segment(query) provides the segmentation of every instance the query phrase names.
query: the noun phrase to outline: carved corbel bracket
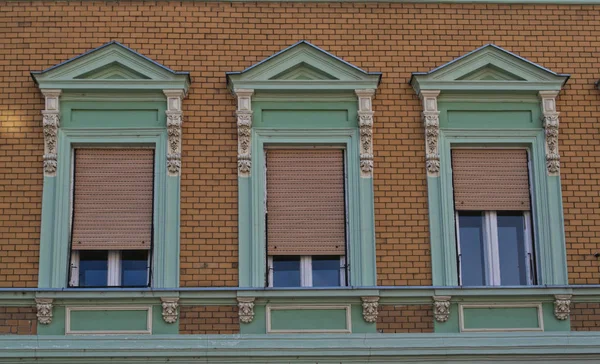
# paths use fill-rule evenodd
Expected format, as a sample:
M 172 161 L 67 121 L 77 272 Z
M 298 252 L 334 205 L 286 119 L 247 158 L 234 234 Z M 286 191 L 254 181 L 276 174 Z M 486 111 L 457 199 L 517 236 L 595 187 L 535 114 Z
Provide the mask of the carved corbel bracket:
M 252 117 L 251 98 L 254 92 L 252 89 L 237 89 L 233 91 L 237 98 L 237 108 L 236 112 L 238 135 L 238 176 L 243 177 L 249 177 L 251 169 L 251 139 Z
M 439 90 L 422 90 L 419 95 L 421 100 L 423 109 L 422 116 L 425 133 L 426 155 L 426 165 L 427 175 L 430 177 L 439 177 L 440 167 L 440 161 L 438 145 L 439 135 L 439 112 L 437 104 L 437 98 L 440 92 Z
M 373 169 L 373 116 L 372 99 L 375 93 L 375 89 L 366 89 L 362 90 L 354 90 L 358 98 L 358 120 L 360 136 L 360 163 L 361 177 L 367 178 L 372 177 Z
M 255 297 L 237 297 L 239 311 L 238 312 L 239 317 L 239 321 L 247 324 L 252 322 L 254 318 L 254 305 Z
M 361 297 L 363 310 L 362 312 L 364 320 L 369 323 L 373 323 L 377 321 L 378 313 L 378 303 L 380 298 L 376 296 L 370 296 L 366 297 Z
M 553 176 L 558 176 L 560 173 L 560 157 L 558 148 L 559 126 L 559 114 L 556 108 L 556 98 L 560 92 L 557 91 L 539 91 L 539 98 L 541 99 L 543 116 L 543 124 L 545 131 L 545 139 L 546 161 L 548 175 Z
M 52 322 L 53 314 L 53 299 L 41 298 L 35 298 L 37 313 L 36 315 L 39 323 L 44 325 L 48 325 Z
M 554 307 L 554 311 L 555 317 L 559 320 L 565 320 L 569 318 L 570 314 L 570 308 L 572 295 L 555 295 Z
M 162 316 L 164 321 L 169 324 L 175 323 L 178 319 L 178 309 L 179 303 L 178 305 L 179 298 L 161 298 L 162 310 Z
M 42 112 L 43 118 L 44 150 L 43 161 L 44 176 L 51 177 L 55 177 L 57 169 L 57 157 L 58 129 L 60 125 L 60 105 L 59 98 L 62 91 L 59 89 L 42 89 L 41 91 L 45 98 L 45 108 Z
M 163 90 L 163 92 L 167 98 L 167 111 L 166 109 L 168 142 L 167 151 L 167 171 L 169 176 L 179 176 L 181 169 L 181 143 L 183 118 L 182 111 L 182 101 L 185 96 L 184 90 Z
M 450 302 L 451 296 L 433 296 L 433 311 L 435 320 L 440 323 L 447 322 L 449 318 L 450 314 Z

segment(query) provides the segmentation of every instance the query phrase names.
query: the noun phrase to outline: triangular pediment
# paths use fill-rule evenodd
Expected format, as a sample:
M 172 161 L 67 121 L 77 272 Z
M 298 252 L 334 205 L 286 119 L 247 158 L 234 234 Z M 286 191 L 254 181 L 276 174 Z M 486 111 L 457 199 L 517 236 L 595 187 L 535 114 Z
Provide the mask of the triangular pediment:
M 527 91 L 560 90 L 570 75 L 558 74 L 497 46 L 489 44 L 430 71 L 425 73 L 413 73 L 411 83 L 417 91 L 424 90 L 477 91 Z
M 32 76 L 41 88 L 66 89 L 138 89 L 142 90 L 165 89 L 187 89 L 189 85 L 189 74 L 184 72 L 176 72 L 148 58 L 117 42 L 113 41 L 83 54 L 40 72 L 32 72 Z
M 381 74 L 367 72 L 305 41 L 301 41 L 250 67 L 240 72 L 231 72 L 227 74 L 228 84 L 231 89 L 280 90 L 352 90 L 362 88 L 377 88 Z

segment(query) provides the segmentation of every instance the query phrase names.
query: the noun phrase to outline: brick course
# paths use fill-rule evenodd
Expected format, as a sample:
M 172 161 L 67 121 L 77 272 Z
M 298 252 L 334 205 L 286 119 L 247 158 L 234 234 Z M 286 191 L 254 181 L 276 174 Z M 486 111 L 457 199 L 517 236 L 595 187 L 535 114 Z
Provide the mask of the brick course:
M 234 306 L 180 306 L 179 331 L 180 334 L 235 334 L 239 333 L 238 307 Z
M 0 335 L 36 335 L 37 331 L 37 320 L 35 307 L 0 307 Z
M 431 305 L 383 305 L 379 307 L 379 312 L 377 322 L 377 330 L 382 333 L 432 333 L 434 328 L 433 317 L 433 310 Z
M 570 318 L 571 328 L 572 331 L 600 331 L 600 303 L 576 303 L 572 305 L 571 310 Z
M 600 249 L 600 148 L 599 129 L 600 93 L 593 85 L 600 76 L 600 60 L 594 52 L 600 45 L 600 6 L 572 5 L 361 3 L 238 3 L 179 1 L 45 1 L 0 1 L 0 146 L 0 287 L 36 287 L 39 249 L 43 143 L 41 123 L 42 96 L 28 73 L 33 70 L 42 70 L 114 39 L 175 70 L 191 72 L 192 85 L 184 106 L 181 206 L 181 286 L 235 286 L 237 282 L 237 199 L 235 101 L 226 89 L 225 72 L 242 70 L 303 38 L 366 70 L 383 72 L 382 82 L 374 102 L 375 200 L 378 284 L 383 285 L 431 285 L 426 178 L 424 171 L 424 142 L 419 100 L 407 83 L 412 72 L 427 71 L 487 43 L 494 43 L 557 72 L 573 75 L 557 101 L 561 117 L 560 141 L 563 199 L 570 284 L 600 284 L 600 262 L 591 255 Z

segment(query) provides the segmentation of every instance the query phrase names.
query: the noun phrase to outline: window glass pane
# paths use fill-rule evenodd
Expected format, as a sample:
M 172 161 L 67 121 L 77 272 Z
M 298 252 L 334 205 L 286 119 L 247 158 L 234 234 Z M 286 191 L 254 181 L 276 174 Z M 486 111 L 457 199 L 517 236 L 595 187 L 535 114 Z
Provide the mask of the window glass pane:
M 340 286 L 340 256 L 312 256 L 312 273 L 313 287 L 323 287 Z
M 504 286 L 515 285 L 527 285 L 527 258 L 524 235 L 525 231 L 523 214 L 520 212 L 498 212 L 497 217 L 500 272 L 501 279 L 500 284 Z
M 482 213 L 459 213 L 459 235 L 461 259 L 462 286 L 483 286 L 486 284 L 485 273 L 485 263 L 483 243 L 483 227 L 484 219 Z
M 300 257 L 296 256 L 273 256 L 273 287 L 301 287 L 300 270 Z
M 79 251 L 79 286 L 84 287 L 103 287 L 107 286 L 108 266 L 108 251 Z
M 134 250 L 132 251 L 122 251 L 121 256 L 122 261 L 121 264 L 121 286 L 147 286 L 148 284 L 147 280 L 148 274 L 148 252 L 143 250 Z

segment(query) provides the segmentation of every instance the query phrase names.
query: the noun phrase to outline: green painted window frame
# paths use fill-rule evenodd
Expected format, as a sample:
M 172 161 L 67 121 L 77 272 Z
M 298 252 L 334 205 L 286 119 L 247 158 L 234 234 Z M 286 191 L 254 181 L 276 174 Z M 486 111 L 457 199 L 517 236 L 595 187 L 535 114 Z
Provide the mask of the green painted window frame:
M 250 178 L 238 177 L 239 189 L 239 221 L 240 257 L 239 270 L 241 287 L 265 287 L 267 257 L 266 253 L 265 234 L 264 201 L 265 196 L 264 183 L 264 145 L 283 145 L 287 146 L 302 145 L 339 145 L 346 150 L 346 163 L 348 184 L 346 191 L 348 202 L 348 253 L 346 259 L 350 266 L 348 286 L 376 286 L 373 193 L 372 178 L 364 178 L 360 176 L 358 143 L 359 143 L 359 132 L 357 128 L 313 129 L 280 129 L 265 128 L 252 130 L 252 168 Z
M 166 155 L 167 135 L 166 128 L 128 129 L 58 129 L 58 167 L 56 177 L 44 177 L 44 185 L 42 207 L 42 228 L 40 254 L 39 287 L 44 288 L 68 288 L 70 217 L 71 202 L 70 187 L 72 182 L 71 169 L 73 158 L 73 147 L 78 146 L 131 146 L 140 145 L 155 147 L 155 164 L 153 234 L 153 250 L 151 283 L 153 288 L 178 287 L 179 265 L 179 177 L 168 177 L 166 171 Z
M 531 176 L 533 195 L 533 217 L 534 243 L 536 254 L 538 285 L 568 285 L 564 233 L 563 228 L 564 224 L 560 180 L 560 176 L 548 176 L 546 171 L 545 136 L 542 128 L 517 130 L 487 129 L 483 130 L 447 129 L 440 130 L 439 140 L 440 162 L 440 177 L 428 177 L 428 187 L 430 219 L 433 286 L 458 286 L 458 275 L 454 202 L 452 184 L 451 150 L 454 146 L 517 147 L 528 148 L 531 161 Z

